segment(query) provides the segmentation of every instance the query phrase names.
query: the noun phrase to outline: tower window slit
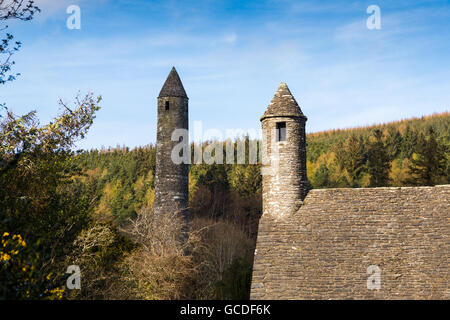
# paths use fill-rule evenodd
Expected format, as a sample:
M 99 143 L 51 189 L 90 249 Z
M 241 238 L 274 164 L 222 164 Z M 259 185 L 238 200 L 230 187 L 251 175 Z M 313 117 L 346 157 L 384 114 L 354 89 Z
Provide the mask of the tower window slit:
M 276 123 L 276 135 L 277 141 L 286 141 L 286 122 L 280 122 Z
M 165 110 L 169 110 L 169 101 L 166 101 L 165 104 Z

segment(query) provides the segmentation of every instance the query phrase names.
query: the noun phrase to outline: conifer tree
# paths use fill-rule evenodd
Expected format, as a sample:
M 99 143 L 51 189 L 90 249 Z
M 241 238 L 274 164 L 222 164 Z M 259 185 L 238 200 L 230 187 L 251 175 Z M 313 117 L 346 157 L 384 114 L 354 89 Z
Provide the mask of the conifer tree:
M 387 153 L 389 157 L 390 161 L 392 161 L 397 158 L 400 152 L 402 141 L 402 137 L 398 130 L 397 129 L 393 127 L 389 127 L 385 142 L 385 145 Z
M 345 162 L 346 163 L 345 167 L 350 177 L 353 182 L 353 186 L 358 186 L 358 181 L 360 174 L 364 168 L 365 160 L 365 152 L 364 141 L 362 137 L 358 138 L 356 135 L 352 134 L 346 143 L 345 148 L 346 155 Z
M 414 185 L 427 185 L 429 186 L 438 184 L 442 181 L 442 177 L 445 175 L 446 165 L 446 158 L 444 146 L 439 141 L 435 130 L 433 127 L 429 127 L 427 131 L 426 138 L 422 135 L 419 136 L 416 152 L 416 157 L 412 157 L 409 170 L 413 177 L 409 179 L 405 182 Z
M 391 165 L 388 152 L 385 147 L 382 138 L 382 133 L 379 129 L 375 129 L 373 133 L 373 140 L 369 142 L 368 148 L 368 152 L 367 171 L 370 175 L 370 186 L 372 187 L 387 186 L 389 179 L 389 172 Z
M 408 125 L 405 132 L 402 141 L 401 148 L 401 157 L 402 159 L 407 158 L 411 158 L 413 151 L 417 144 L 417 135 L 418 137 L 417 131 L 412 130 L 410 125 Z
M 323 162 L 316 171 L 315 171 L 311 182 L 314 188 L 324 188 L 329 187 L 330 182 L 328 168 Z

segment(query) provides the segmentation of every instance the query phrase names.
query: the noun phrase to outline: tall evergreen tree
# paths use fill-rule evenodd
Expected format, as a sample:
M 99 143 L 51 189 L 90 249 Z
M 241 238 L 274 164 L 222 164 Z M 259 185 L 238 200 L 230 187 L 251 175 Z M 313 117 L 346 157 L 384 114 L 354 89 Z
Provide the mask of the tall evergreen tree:
M 335 162 L 340 169 L 345 168 L 346 164 L 346 157 L 347 159 L 344 143 L 342 140 L 338 140 L 333 147 L 333 151 L 335 154 Z
M 416 151 L 416 157 L 412 157 L 409 169 L 413 177 L 405 181 L 409 184 L 416 185 L 427 185 L 429 186 L 438 184 L 442 182 L 442 178 L 445 174 L 447 164 L 446 161 L 445 148 L 439 141 L 435 130 L 433 127 L 429 127 L 427 131 L 426 138 L 422 135 L 419 136 L 419 140 Z
M 401 147 L 400 149 L 401 153 L 401 157 L 402 159 L 407 158 L 411 158 L 413 152 L 417 144 L 418 135 L 417 131 L 413 130 L 410 125 L 407 125 L 406 130 L 403 136 Z
M 329 173 L 327 166 L 326 166 L 323 162 L 315 172 L 312 178 L 311 182 L 314 188 L 324 188 L 329 187 L 330 182 Z
M 369 142 L 368 147 L 368 152 L 367 171 L 370 175 L 370 186 L 372 187 L 387 186 L 389 179 L 389 172 L 391 165 L 388 152 L 386 149 L 382 139 L 382 133 L 379 129 L 375 129 L 373 133 L 373 140 Z
M 392 161 L 397 158 L 398 154 L 399 155 L 402 143 L 402 137 L 398 130 L 397 129 L 393 127 L 389 127 L 385 142 L 385 145 L 387 153 L 389 157 L 390 161 Z
M 358 186 L 358 181 L 360 174 L 363 170 L 365 162 L 365 145 L 364 140 L 361 136 L 359 139 L 356 135 L 352 134 L 347 140 L 345 147 L 345 151 L 346 155 L 345 160 L 345 167 L 350 177 L 353 182 L 353 186 Z

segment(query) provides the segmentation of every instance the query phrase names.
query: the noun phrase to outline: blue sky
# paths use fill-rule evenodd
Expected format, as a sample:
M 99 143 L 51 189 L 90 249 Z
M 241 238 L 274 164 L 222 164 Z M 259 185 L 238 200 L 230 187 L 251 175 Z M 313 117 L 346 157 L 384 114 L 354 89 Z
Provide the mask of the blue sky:
M 15 58 L 16 64 L 14 71 L 22 74 L 17 80 L 0 88 L 0 98 L 18 115 L 35 108 L 43 124 L 58 113 L 58 98 L 68 101 L 78 92 L 90 90 L 103 96 L 102 107 L 87 138 L 77 145 L 81 148 L 124 145 L 132 147 L 156 142 L 156 98 L 172 66 L 177 68 L 189 97 L 191 129 L 194 121 L 203 121 L 203 129 L 260 129 L 259 120 L 281 81 L 286 82 L 308 118 L 307 132 L 377 123 L 450 110 L 450 3 L 446 1 L 339 1 L 295 1 L 281 0 L 259 1 L 216 1 L 70 0 L 36 0 L 42 11 L 32 22 L 14 22 L 9 24 L 9 31 L 24 44 Z M 66 26 L 66 7 L 76 3 L 81 9 L 81 30 L 69 30 Z M 369 30 L 366 26 L 367 6 L 379 5 L 381 12 L 381 30 Z

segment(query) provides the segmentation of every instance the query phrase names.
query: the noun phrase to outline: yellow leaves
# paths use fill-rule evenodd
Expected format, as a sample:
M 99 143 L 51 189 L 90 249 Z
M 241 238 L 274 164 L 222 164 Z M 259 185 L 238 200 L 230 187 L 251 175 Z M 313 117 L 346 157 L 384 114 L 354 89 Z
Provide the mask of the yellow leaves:
M 6 232 L 3 233 L 3 238 L 1 241 L 1 246 L 2 250 L 0 252 L 0 261 L 7 262 L 11 260 L 12 256 L 17 256 L 21 247 L 26 247 L 26 242 L 21 238 L 23 237 L 19 234 L 14 234 L 11 238 L 7 238 L 10 237 L 10 233 Z
M 326 159 L 327 167 L 330 167 L 334 162 L 336 158 L 336 155 L 334 151 L 330 150 L 326 155 Z M 319 160 L 321 157 L 323 156 L 319 157 Z
M 0 259 L 1 257 L 0 261 L 1 260 L 6 262 L 10 260 L 11 256 L 9 254 L 0 252 Z
M 33 251 L 33 247 L 27 248 L 27 244 L 21 234 L 12 234 L 8 232 L 4 232 L 1 239 L 0 254 L 0 266 L 1 272 L 8 274 L 6 286 L 15 285 L 21 290 L 16 293 L 16 298 L 23 299 L 38 298 L 62 299 L 63 288 L 58 288 L 53 290 L 55 279 L 53 275 L 42 274 L 35 271 L 40 269 L 39 253 Z M 48 288 L 46 292 L 43 290 L 36 291 L 40 284 L 44 285 Z
M 55 287 L 57 288 L 49 289 L 45 290 L 44 294 L 47 296 L 45 299 L 54 300 L 60 300 L 63 298 L 63 294 L 65 290 L 65 288 L 63 287 Z
M 371 177 L 369 173 L 363 173 L 360 179 L 360 180 L 359 184 L 360 182 L 361 187 L 366 188 L 364 187 L 369 187 L 370 185 L 370 179 Z
M 144 205 L 153 205 L 154 201 L 154 198 L 155 190 L 151 188 L 148 188 L 146 193 L 144 197 Z
M 65 287 L 60 287 L 50 290 L 50 293 L 56 296 L 57 299 L 62 299 L 62 295 L 63 295 L 65 289 L 63 288 Z
M 108 182 L 105 186 L 102 193 L 102 197 L 101 198 L 98 206 L 95 211 L 98 215 L 110 216 L 112 213 L 110 208 L 110 204 L 114 197 L 114 193 L 113 195 L 114 190 L 112 185 Z
M 190 171 L 189 173 L 189 193 L 190 195 L 194 195 L 198 188 L 197 180 L 198 180 Z
M 108 172 L 107 168 L 104 168 L 102 172 L 100 177 L 103 178 L 105 178 L 108 173 Z
M 16 235 L 13 235 L 12 239 L 17 241 L 17 243 L 19 246 L 26 247 L 26 243 L 22 238 L 20 234 Z
M 393 161 L 389 175 L 389 176 L 391 180 L 391 185 L 394 186 L 403 186 L 405 181 L 409 178 L 411 177 L 409 171 L 409 160 L 410 159 L 406 158 L 402 161 L 398 160 Z

